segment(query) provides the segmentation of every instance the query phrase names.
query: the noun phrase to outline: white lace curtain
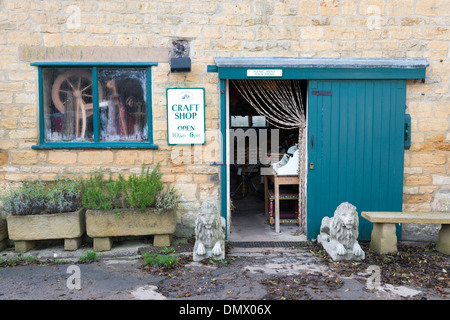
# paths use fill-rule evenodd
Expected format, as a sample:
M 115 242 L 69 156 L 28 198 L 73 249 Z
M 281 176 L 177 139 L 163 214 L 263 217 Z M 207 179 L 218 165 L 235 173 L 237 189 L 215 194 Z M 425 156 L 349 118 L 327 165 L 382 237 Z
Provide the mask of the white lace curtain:
M 277 128 L 286 129 L 299 129 L 298 143 L 299 157 L 299 197 L 300 225 L 301 231 L 305 232 L 305 214 L 306 210 L 305 183 L 305 160 L 306 156 L 305 152 L 306 114 L 301 92 L 301 84 L 300 80 L 290 79 L 268 79 L 248 80 L 245 79 L 241 80 L 233 80 L 235 86 L 246 101 L 261 115 L 265 116 L 268 122 Z

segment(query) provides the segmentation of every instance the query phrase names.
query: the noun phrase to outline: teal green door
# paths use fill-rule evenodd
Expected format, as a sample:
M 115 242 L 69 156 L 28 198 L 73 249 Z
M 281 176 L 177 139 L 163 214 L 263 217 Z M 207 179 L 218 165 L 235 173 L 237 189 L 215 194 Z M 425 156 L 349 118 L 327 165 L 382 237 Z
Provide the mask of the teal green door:
M 370 240 L 372 224 L 360 216 L 362 211 L 402 211 L 405 106 L 406 80 L 315 80 L 309 82 L 308 97 L 308 157 L 307 190 L 307 239 L 315 239 L 319 233 L 321 221 L 324 216 L 333 216 L 335 208 L 343 202 L 349 202 L 356 206 L 359 216 L 359 240 Z

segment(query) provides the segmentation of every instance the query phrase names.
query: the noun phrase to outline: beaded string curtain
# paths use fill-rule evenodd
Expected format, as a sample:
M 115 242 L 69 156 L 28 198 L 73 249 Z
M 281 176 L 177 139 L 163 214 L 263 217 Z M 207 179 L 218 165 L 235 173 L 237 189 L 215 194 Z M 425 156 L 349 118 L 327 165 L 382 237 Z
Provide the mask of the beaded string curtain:
M 300 80 L 290 79 L 279 79 L 275 80 L 269 79 L 259 79 L 257 80 L 233 80 L 233 82 L 244 99 L 261 115 L 265 116 L 268 122 L 277 128 L 286 129 L 299 129 L 298 147 L 299 153 L 299 195 L 300 229 L 304 234 L 305 230 L 305 214 L 306 210 L 305 206 L 306 202 L 305 191 L 305 140 L 306 114 L 302 98 Z

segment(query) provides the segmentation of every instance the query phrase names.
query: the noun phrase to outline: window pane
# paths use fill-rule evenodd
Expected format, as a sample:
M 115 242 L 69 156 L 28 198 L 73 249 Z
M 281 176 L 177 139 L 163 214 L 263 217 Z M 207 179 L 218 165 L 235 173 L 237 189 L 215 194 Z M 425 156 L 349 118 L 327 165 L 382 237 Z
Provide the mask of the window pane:
M 265 116 L 252 116 L 252 126 L 255 127 L 265 127 L 266 125 L 266 121 Z
M 231 116 L 231 127 L 249 127 L 249 117 L 247 116 Z
M 99 104 L 100 110 L 99 114 L 100 118 L 100 141 L 144 141 L 148 140 L 148 133 L 147 114 L 148 110 L 147 99 L 147 70 L 142 68 L 133 69 L 127 68 L 105 68 L 98 71 L 100 85 L 99 90 Z
M 44 108 L 45 130 L 45 141 L 57 142 L 58 141 L 93 141 L 93 125 L 92 118 L 93 110 L 92 87 L 92 73 L 90 69 L 54 68 L 49 69 L 43 68 L 43 88 Z

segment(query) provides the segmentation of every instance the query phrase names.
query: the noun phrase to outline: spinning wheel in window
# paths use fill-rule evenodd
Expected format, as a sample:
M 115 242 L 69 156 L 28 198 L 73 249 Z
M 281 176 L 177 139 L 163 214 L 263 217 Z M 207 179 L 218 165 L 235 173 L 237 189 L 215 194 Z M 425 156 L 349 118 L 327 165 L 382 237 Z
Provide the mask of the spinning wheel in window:
M 87 118 L 93 115 L 93 105 L 92 76 L 90 72 L 86 70 L 75 70 L 69 70 L 59 75 L 53 83 L 52 90 L 52 100 L 55 106 L 61 113 L 65 114 L 69 111 L 75 111 L 75 133 L 76 137 L 85 138 Z M 99 88 L 98 92 L 99 96 L 99 101 L 102 101 L 103 91 L 99 83 Z M 81 131 L 80 128 L 80 119 L 81 121 Z

